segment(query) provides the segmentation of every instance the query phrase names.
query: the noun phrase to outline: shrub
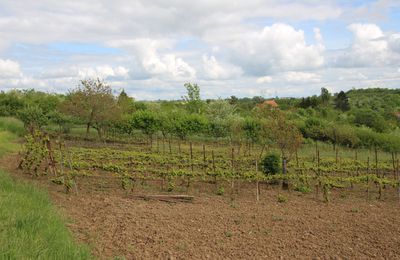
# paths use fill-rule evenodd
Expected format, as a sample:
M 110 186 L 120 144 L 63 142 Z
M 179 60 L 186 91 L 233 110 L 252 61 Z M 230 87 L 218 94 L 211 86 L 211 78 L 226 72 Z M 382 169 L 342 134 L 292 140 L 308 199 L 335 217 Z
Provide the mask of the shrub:
M 288 198 L 283 195 L 279 194 L 278 197 L 278 202 L 281 203 L 286 203 L 288 200 Z
M 279 155 L 275 153 L 270 153 L 272 154 L 267 154 L 264 158 L 261 163 L 263 172 L 266 175 L 271 175 L 276 174 L 280 172 L 280 157 Z

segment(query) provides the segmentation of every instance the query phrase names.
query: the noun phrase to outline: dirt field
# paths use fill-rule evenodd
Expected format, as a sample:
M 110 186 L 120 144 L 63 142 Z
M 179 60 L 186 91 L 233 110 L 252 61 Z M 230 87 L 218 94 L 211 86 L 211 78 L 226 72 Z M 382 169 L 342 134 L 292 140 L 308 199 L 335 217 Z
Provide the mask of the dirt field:
M 254 189 L 243 187 L 232 202 L 228 193 L 223 196 L 218 196 L 209 192 L 199 191 L 197 187 L 193 187 L 191 194 L 195 196 L 193 203 L 172 203 L 132 198 L 132 194 L 148 194 L 161 193 L 149 187 L 142 187 L 129 194 L 115 187 L 116 184 L 100 183 L 90 178 L 78 180 L 79 187 L 78 194 L 64 194 L 62 187 L 52 184 L 45 178 L 34 179 L 15 170 L 16 159 L 10 157 L 2 160 L 0 164 L 12 172 L 16 178 L 28 180 L 48 189 L 55 204 L 69 220 L 69 226 L 77 240 L 90 245 L 93 249 L 93 254 L 101 259 L 124 257 L 128 259 L 280 259 L 302 258 L 327 259 L 360 259 L 373 258 L 400 259 L 400 204 L 393 190 L 385 191 L 383 200 L 367 200 L 360 190 L 335 190 L 332 195 L 332 202 L 328 203 L 316 201 L 313 194 L 281 191 L 276 187 L 264 185 L 261 190 L 260 203 L 255 201 Z M 279 193 L 288 198 L 287 202 L 279 203 L 277 199 Z

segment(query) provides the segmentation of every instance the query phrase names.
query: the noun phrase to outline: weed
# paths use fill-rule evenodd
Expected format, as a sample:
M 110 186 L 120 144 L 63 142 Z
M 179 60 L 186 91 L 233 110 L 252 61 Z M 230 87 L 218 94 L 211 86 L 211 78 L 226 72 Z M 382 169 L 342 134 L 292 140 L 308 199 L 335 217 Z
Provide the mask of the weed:
M 224 187 L 222 187 L 222 186 L 218 188 L 216 192 L 217 195 L 222 196 L 224 193 L 225 192 Z
M 272 219 L 274 222 L 281 221 L 283 221 L 283 217 L 279 216 L 273 216 Z
M 225 231 L 224 234 L 226 237 L 232 237 L 233 235 L 233 233 L 229 231 Z
M 286 203 L 288 200 L 289 199 L 285 196 L 280 194 L 278 196 L 278 202 L 281 203 Z
M 303 185 L 297 185 L 294 190 L 302 193 L 308 193 L 312 192 L 312 189 L 310 187 Z

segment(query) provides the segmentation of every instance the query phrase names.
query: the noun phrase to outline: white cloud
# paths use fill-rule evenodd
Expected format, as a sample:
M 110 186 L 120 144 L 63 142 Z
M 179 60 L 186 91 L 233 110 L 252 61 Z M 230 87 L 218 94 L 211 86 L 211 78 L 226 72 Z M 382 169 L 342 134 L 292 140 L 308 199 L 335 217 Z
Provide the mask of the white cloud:
M 336 1 L 293 0 L 201 1 L 117 0 L 54 1 L 50 0 L 28 1 L 2 0 L 0 6 L 0 86 L 30 87 L 59 91 L 74 88 L 83 77 L 100 77 L 105 79 L 113 86 L 125 89 L 138 98 L 179 98 L 185 81 L 196 81 L 204 90 L 204 95 L 208 97 L 236 95 L 260 95 L 264 93 L 286 95 L 301 95 L 315 91 L 319 92 L 320 87 L 331 84 L 338 88 L 377 84 L 393 87 L 399 75 L 397 70 L 400 63 L 400 32 L 386 32 L 379 27 L 379 19 L 385 19 L 390 22 L 392 18 L 388 16 L 390 9 L 400 5 L 396 0 L 379 0 L 372 3 L 362 3 L 357 6 Z M 336 41 L 334 36 L 339 35 L 339 41 L 347 42 L 347 35 L 335 30 L 329 31 L 331 25 L 338 26 L 338 30 L 347 30 L 342 24 L 348 24 L 347 28 L 354 36 L 346 48 L 339 50 L 326 49 Z M 63 46 L 74 44 L 72 51 L 55 50 L 48 46 L 59 43 Z M 111 48 L 110 53 L 95 50 L 100 46 Z M 79 48 L 80 44 L 93 49 L 89 54 Z M 310 27 L 321 26 L 310 31 Z
M 238 67 L 228 64 L 222 64 L 213 56 L 208 57 L 207 55 L 203 55 L 202 57 L 203 63 L 203 67 L 205 74 L 206 77 L 210 79 L 225 79 L 234 78 L 239 76 L 242 74 L 242 70 Z
M 129 39 L 110 41 L 106 44 L 113 47 L 122 47 L 128 50 L 138 60 L 142 67 L 148 74 L 166 79 L 177 80 L 188 80 L 196 78 L 196 70 L 180 57 L 171 51 L 174 41 L 169 39 L 159 39 L 142 38 L 138 39 Z M 160 52 L 165 52 L 161 54 Z
M 316 82 L 320 82 L 321 80 L 321 79 L 320 75 L 316 74 L 317 73 L 302 72 L 291 71 L 284 74 L 284 77 L 287 82 L 296 83 L 303 83 Z
M 73 78 L 77 80 L 84 78 L 96 78 L 96 77 L 104 79 L 114 79 L 118 78 L 123 79 L 127 79 L 129 76 L 129 69 L 122 66 L 113 67 L 109 65 L 101 65 L 94 67 L 81 67 L 75 66 L 52 69 L 48 69 L 40 75 L 40 78 L 45 79 Z
M 348 49 L 334 53 L 332 61 L 334 66 L 343 67 L 377 67 L 388 66 L 396 64 L 400 61 L 400 47 L 399 49 L 400 41 L 400 37 L 396 34 L 385 34 L 377 24 L 361 23 L 356 23 L 348 26 L 348 29 L 353 33 L 354 37 L 353 43 L 351 45 Z
M 272 80 L 272 77 L 268 76 L 262 76 L 264 77 L 260 77 L 256 79 L 256 82 L 259 84 L 268 83 L 272 82 L 273 78 Z
M 297 30 L 287 24 L 278 23 L 271 26 L 267 26 L 260 30 L 250 30 L 244 27 L 225 29 L 215 29 L 207 35 L 208 41 L 215 43 L 226 48 L 233 62 L 244 69 L 248 74 L 252 75 L 261 76 L 272 72 L 315 69 L 321 67 L 324 63 L 324 58 L 323 53 L 324 49 L 321 36 L 318 29 L 315 30 L 317 40 L 317 44 L 307 46 L 303 30 Z
M 93 68 L 78 68 L 76 77 L 77 76 L 80 78 L 94 78 L 98 77 L 103 79 L 112 78 L 128 78 L 129 71 L 130 70 L 122 66 L 118 66 L 114 68 L 108 65 L 102 65 L 104 66 L 100 66 Z
M 22 74 L 19 63 L 18 62 L 7 59 L 6 60 L 0 59 L 0 78 L 12 78 L 21 77 L 22 75 Z

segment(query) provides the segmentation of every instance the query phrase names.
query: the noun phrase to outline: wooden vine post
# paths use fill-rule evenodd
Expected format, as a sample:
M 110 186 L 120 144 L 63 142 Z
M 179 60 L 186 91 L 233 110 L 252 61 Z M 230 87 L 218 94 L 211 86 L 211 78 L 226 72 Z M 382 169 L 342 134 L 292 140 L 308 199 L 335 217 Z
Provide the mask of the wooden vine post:
M 338 169 L 337 165 L 338 167 L 338 147 L 336 147 L 335 154 L 335 158 L 336 166 Z
M 212 163 L 214 178 L 215 184 L 217 188 L 217 178 L 216 174 L 215 161 L 214 150 L 212 150 Z
M 190 154 L 191 168 L 192 174 L 194 170 L 193 159 L 193 155 L 192 142 L 190 142 Z
M 378 171 L 378 151 L 376 145 L 374 150 L 375 154 L 375 172 L 376 176 L 379 176 Z
M 397 165 L 396 169 L 397 173 L 398 189 L 398 193 L 399 203 L 400 201 L 400 168 L 399 168 L 400 166 L 399 159 L 397 159 Z
M 165 136 L 163 135 L 162 143 L 163 147 L 163 153 L 165 153 Z
M 317 169 L 316 173 L 317 177 L 316 192 L 315 197 L 316 195 L 316 199 L 318 199 L 319 195 L 320 185 L 321 187 L 320 174 L 320 158 L 319 151 L 318 148 L 316 152 L 317 164 Z
M 206 161 L 206 148 L 204 143 L 203 145 L 203 168 L 206 173 L 207 166 Z
M 159 138 L 157 134 L 156 136 L 157 149 L 157 153 L 159 153 Z
M 256 159 L 255 162 L 255 171 L 256 175 L 255 173 L 256 179 L 256 198 L 257 202 L 259 201 L 260 189 L 259 183 L 258 170 L 258 163 Z
M 393 169 L 393 175 L 395 179 L 396 177 L 396 166 L 395 157 L 395 153 L 393 152 L 391 153 L 392 157 L 392 161 Z
M 232 146 L 231 151 L 231 172 L 232 176 L 231 181 L 231 187 L 233 191 L 234 185 L 234 149 Z
M 367 200 L 371 199 L 370 198 L 370 183 L 369 179 L 370 169 L 370 159 L 368 155 L 367 160 L 367 176 L 368 174 L 367 179 Z

